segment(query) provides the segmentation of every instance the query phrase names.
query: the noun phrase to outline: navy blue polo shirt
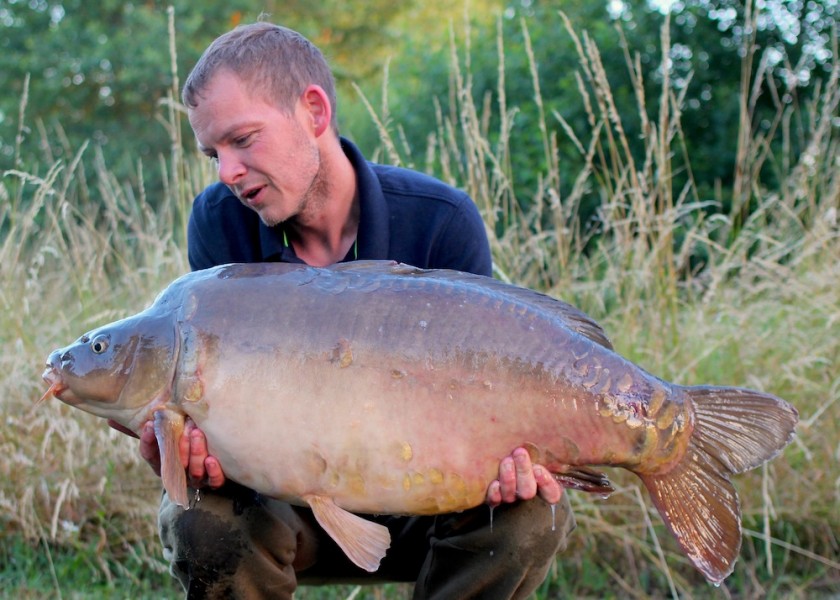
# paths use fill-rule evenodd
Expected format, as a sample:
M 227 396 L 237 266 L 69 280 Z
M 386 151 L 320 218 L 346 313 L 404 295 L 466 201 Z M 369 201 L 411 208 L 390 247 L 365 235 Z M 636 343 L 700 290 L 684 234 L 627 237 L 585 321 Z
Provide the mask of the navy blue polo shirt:
M 488 276 L 492 274 L 492 261 L 483 221 L 475 205 L 467 194 L 432 177 L 411 170 L 368 162 L 351 142 L 342 137 L 341 144 L 356 173 L 360 210 L 356 249 L 352 249 L 344 261 L 377 259 L 394 260 L 422 268 L 443 268 L 460 270 Z M 225 184 L 218 182 L 204 189 L 195 199 L 188 227 L 188 256 L 191 268 L 197 270 L 234 262 L 301 262 L 290 245 L 285 245 L 282 225 L 267 227 L 255 212 L 241 203 Z

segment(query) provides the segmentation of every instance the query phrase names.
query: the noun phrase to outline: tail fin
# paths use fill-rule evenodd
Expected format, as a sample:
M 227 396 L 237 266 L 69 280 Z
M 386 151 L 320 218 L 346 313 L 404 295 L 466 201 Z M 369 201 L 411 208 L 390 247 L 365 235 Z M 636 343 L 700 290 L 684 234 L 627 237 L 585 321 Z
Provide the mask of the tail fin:
M 718 583 L 731 574 L 740 549 L 741 537 L 740 511 L 737 493 L 729 480 L 731 474 L 747 471 L 773 458 L 792 440 L 798 417 L 796 409 L 786 402 L 773 396 L 746 389 L 714 387 L 684 387 L 694 406 L 695 426 L 686 454 L 681 462 L 664 474 L 639 474 L 669 529 L 694 565 L 713 583 Z

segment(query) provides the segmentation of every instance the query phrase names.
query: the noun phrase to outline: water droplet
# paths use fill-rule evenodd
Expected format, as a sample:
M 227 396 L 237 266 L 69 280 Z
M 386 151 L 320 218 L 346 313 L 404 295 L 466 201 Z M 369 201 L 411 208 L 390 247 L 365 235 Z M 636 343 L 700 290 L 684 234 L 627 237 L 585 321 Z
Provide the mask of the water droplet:
M 490 528 L 491 534 L 493 531 L 493 527 L 494 507 L 492 506 L 489 507 L 490 513 L 490 517 L 489 521 L 490 523 Z M 492 556 L 492 551 L 491 554 Z
M 720 588 L 721 584 L 720 582 L 714 582 L 713 585 L 716 588 Z
M 552 517 L 552 524 L 551 529 L 552 531 L 556 531 L 556 504 L 551 504 L 550 506 Z

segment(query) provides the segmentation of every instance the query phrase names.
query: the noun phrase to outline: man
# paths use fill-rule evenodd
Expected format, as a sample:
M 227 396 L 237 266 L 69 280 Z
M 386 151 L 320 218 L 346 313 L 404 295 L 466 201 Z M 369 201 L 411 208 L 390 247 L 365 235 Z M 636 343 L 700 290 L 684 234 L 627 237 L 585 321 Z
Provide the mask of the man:
M 333 77 L 320 51 L 294 31 L 260 22 L 222 35 L 207 49 L 185 83 L 183 97 L 199 147 L 217 166 L 220 181 L 204 190 L 195 200 L 189 227 L 188 249 L 191 268 L 200 269 L 230 262 L 282 261 L 324 266 L 353 259 L 392 259 L 425 268 L 447 268 L 491 275 L 491 259 L 483 223 L 472 201 L 464 194 L 432 178 L 412 171 L 367 163 L 355 146 L 338 135 Z M 182 461 L 197 491 L 195 505 L 187 512 L 163 497 L 160 513 L 160 535 L 174 575 L 184 584 L 188 598 L 290 598 L 298 583 L 333 583 L 353 581 L 414 581 L 416 598 L 526 598 L 540 584 L 574 524 L 563 491 L 543 466 L 532 465 L 526 450 L 519 448 L 501 462 L 499 476 L 488 488 L 486 507 L 435 517 L 370 517 L 389 527 L 393 544 L 377 573 L 369 574 L 353 565 L 314 520 L 310 510 L 263 497 L 226 479 L 217 460 L 208 454 L 204 434 L 190 423 L 181 444 Z M 159 473 L 159 454 L 150 425 L 141 433 L 141 453 Z M 531 499 L 538 495 L 557 508 L 556 516 L 544 502 Z

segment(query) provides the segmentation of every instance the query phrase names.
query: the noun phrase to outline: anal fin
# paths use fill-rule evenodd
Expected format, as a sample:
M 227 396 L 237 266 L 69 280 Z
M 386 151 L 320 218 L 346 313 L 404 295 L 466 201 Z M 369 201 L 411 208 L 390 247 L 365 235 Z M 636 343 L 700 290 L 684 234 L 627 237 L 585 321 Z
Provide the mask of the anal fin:
M 615 489 L 605 474 L 599 471 L 582 466 L 569 467 L 560 473 L 553 473 L 554 478 L 565 488 L 578 490 L 586 492 L 599 494 L 605 496 L 612 494 Z
M 309 504 L 317 521 L 345 553 L 352 562 L 361 568 L 369 572 L 375 572 L 379 567 L 381 561 L 390 545 L 390 534 L 387 528 L 382 525 L 366 520 L 339 507 L 328 497 L 316 495 L 307 495 L 302 498 Z
M 530 442 L 521 444 L 528 452 L 532 461 L 545 467 L 564 488 L 573 489 L 591 493 L 595 493 L 605 496 L 612 494 L 615 490 L 608 478 L 603 472 L 583 465 L 570 465 L 562 460 L 549 450 L 540 447 Z

